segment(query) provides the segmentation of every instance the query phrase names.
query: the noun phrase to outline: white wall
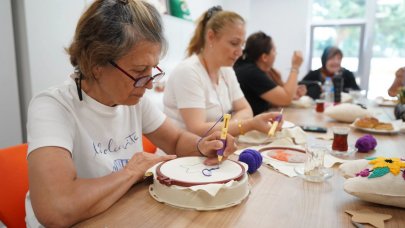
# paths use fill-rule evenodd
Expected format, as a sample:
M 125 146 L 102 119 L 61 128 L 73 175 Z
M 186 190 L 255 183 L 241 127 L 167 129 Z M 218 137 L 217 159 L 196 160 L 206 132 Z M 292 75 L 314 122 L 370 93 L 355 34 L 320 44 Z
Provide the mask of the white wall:
M 2 0 L 0 3 L 0 18 L 1 24 L 0 47 L 0 114 L 0 148 L 2 148 L 22 143 L 22 132 L 19 99 L 16 63 L 15 48 L 13 31 L 12 16 L 11 4 L 10 0 Z
M 240 15 L 246 20 L 248 21 L 250 20 L 251 10 L 252 4 L 255 4 L 256 0 L 223 0 L 223 7 L 225 10 L 234 11 L 238 13 Z
M 70 44 L 77 21 L 85 8 L 93 0 L 44 0 L 40 1 L 20 0 L 13 2 L 13 19 L 16 26 L 17 66 L 19 77 L 23 133 L 25 132 L 26 113 L 29 102 L 33 95 L 46 88 L 64 81 L 73 70 L 65 53 L 64 48 Z M 284 1 L 274 0 L 187 0 L 191 13 L 191 18 L 195 20 L 206 10 L 215 5 L 222 5 L 225 10 L 232 10 L 237 12 L 247 20 L 247 34 L 260 30 L 269 34 L 274 38 L 278 51 L 276 66 L 283 74 L 285 79 L 290 67 L 292 51 L 296 49 L 302 50 L 306 55 L 308 6 L 310 0 L 288 0 Z M 166 57 L 160 63 L 166 72 L 170 73 L 171 69 L 184 58 L 187 45 L 194 29 L 194 22 L 184 21 L 164 14 L 165 32 L 169 42 L 169 51 Z M 2 22 L 5 26 L 6 36 L 0 36 L 1 46 L 9 49 L 5 52 L 1 51 L 0 55 L 6 53 L 8 60 L 13 59 L 12 40 L 11 21 L 2 17 L 10 17 L 10 0 L 1 2 L 1 12 Z M 16 92 L 16 76 L 6 78 L 0 76 L 1 84 L 9 83 L 7 89 L 2 89 L 0 98 L 1 104 L 8 101 L 3 93 L 7 90 Z M 20 112 L 18 108 L 18 94 L 15 94 L 16 100 L 10 103 L 16 106 L 8 109 L 11 114 L 2 113 L 2 117 L 8 115 L 5 122 L 12 122 L 20 118 Z M 7 62 L 0 63 L 9 66 L 0 70 L 6 69 L 9 73 L 0 73 L 15 75 L 14 62 Z M 0 138 L 4 139 L 10 131 L 3 130 L 3 122 L 0 129 Z M 19 136 L 9 136 L 17 141 L 21 141 Z M 302 67 L 301 72 L 301 77 L 307 70 Z
M 281 71 L 284 81 L 288 75 L 291 65 L 291 58 L 294 50 L 301 50 L 305 58 L 307 56 L 307 52 L 306 48 L 309 38 L 307 35 L 309 23 L 309 9 L 310 0 L 286 0 L 282 1 L 278 0 L 251 0 L 250 17 L 248 20 L 248 34 L 261 30 L 272 37 L 277 49 L 277 55 L 275 64 L 275 68 Z M 307 72 L 307 59 L 304 59 L 304 62 L 301 67 L 299 77 L 302 78 Z
M 75 27 L 80 16 L 83 12 L 85 7 L 85 0 L 43 0 L 39 1 L 25 0 L 26 26 L 28 37 L 28 51 L 30 63 L 32 94 L 36 94 L 40 91 L 53 85 L 59 84 L 67 79 L 72 70 L 68 56 L 63 49 L 69 46 L 74 34 Z
M 23 128 L 23 139 L 26 139 L 26 116 L 29 103 L 33 95 L 53 85 L 59 84 L 66 80 L 72 70 L 68 57 L 64 50 L 71 42 L 76 24 L 85 7 L 85 0 L 43 0 L 39 1 L 21 0 L 12 2 L 16 46 L 17 64 L 20 93 L 21 121 Z M 5 134 L 0 128 L 0 136 Z

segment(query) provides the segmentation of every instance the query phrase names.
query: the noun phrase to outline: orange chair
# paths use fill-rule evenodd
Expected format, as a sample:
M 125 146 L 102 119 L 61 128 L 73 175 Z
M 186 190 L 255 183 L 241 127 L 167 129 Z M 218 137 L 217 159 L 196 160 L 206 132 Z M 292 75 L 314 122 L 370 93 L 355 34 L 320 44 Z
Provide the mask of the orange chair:
M 142 134 L 142 139 L 143 147 L 145 152 L 154 153 L 156 152 L 157 148 L 150 140 L 143 135 Z
M 0 220 L 7 228 L 22 227 L 26 227 L 25 218 L 25 197 L 28 190 L 28 165 L 26 157 L 28 148 L 27 144 L 23 144 L 3 149 L 0 149 L 0 215 Z

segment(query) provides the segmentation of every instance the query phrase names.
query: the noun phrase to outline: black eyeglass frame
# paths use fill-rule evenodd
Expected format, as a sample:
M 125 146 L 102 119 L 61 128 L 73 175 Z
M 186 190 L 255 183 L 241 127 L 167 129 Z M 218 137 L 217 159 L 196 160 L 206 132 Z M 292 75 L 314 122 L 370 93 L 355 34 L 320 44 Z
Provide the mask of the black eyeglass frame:
M 150 75 L 144 76 L 137 78 L 134 77 L 122 68 L 116 63 L 113 61 L 109 61 L 110 64 L 120 71 L 129 78 L 134 81 L 134 82 L 133 86 L 136 88 L 141 88 L 148 84 L 150 82 L 156 82 L 160 80 L 165 74 L 166 73 L 157 66 L 153 66 L 160 72 L 156 74 L 151 76 Z

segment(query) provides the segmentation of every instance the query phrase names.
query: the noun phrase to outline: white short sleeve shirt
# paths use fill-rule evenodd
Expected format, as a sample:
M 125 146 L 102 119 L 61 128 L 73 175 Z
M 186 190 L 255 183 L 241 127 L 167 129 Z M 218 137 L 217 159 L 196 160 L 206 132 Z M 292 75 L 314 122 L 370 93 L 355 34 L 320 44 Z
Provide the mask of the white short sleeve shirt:
M 64 148 L 70 152 L 79 178 L 94 178 L 104 176 L 123 168 L 134 153 L 143 151 L 142 134 L 155 131 L 165 121 L 165 115 L 149 101 L 148 97 L 143 97 L 138 104 L 131 106 L 120 105 L 113 107 L 105 106 L 83 93 L 83 102 L 78 99 L 77 90 L 74 80 L 69 78 L 63 85 L 51 88 L 35 96 L 32 100 L 29 107 L 27 128 L 28 134 L 28 154 L 38 148 L 48 146 L 55 146 Z M 39 225 L 32 210 L 30 199 L 28 192 L 26 200 L 27 225 L 35 227 Z
M 185 128 L 184 120 L 182 118 L 178 109 L 191 108 L 200 108 L 206 110 L 206 121 L 212 122 L 218 120 L 223 114 L 232 110 L 232 103 L 235 101 L 244 97 L 243 93 L 241 90 L 234 71 L 231 67 L 224 67 L 220 68 L 218 86 L 213 83 L 197 55 L 193 55 L 182 62 L 177 66 L 169 76 L 167 81 L 163 100 L 164 106 L 164 111 L 167 116 L 173 119 L 178 126 Z

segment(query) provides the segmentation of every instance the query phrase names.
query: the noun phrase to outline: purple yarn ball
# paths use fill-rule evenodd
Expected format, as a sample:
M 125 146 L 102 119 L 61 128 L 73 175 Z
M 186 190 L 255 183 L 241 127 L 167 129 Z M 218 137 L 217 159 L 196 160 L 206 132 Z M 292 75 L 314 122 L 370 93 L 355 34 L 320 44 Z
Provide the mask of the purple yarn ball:
M 261 166 L 262 162 L 263 159 L 261 155 L 257 150 L 249 149 L 245 149 L 239 156 L 239 161 L 246 163 L 248 166 L 248 173 L 252 174 L 253 173 Z
M 358 150 L 358 152 L 368 152 L 372 150 L 376 147 L 377 143 L 376 139 L 371 135 L 369 134 L 367 134 L 359 138 L 356 142 L 355 146 Z

